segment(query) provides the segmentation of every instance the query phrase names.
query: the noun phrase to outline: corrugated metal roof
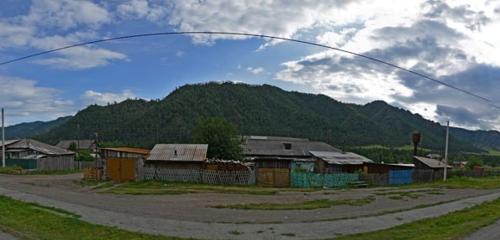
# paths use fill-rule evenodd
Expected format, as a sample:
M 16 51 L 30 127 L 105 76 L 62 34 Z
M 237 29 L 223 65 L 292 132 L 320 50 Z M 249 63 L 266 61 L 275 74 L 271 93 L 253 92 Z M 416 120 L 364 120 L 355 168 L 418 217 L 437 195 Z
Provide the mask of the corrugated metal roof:
M 156 144 L 152 150 L 151 149 L 150 155 L 146 160 L 155 161 L 204 161 L 207 159 L 207 155 L 208 145 L 206 144 Z
M 115 147 L 113 148 L 102 148 L 102 150 L 106 150 L 118 152 L 132 153 L 144 155 L 148 155 L 150 152 L 150 150 L 148 149 L 139 148 L 127 147 Z
M 337 152 L 317 151 L 311 151 L 312 155 L 325 161 L 329 164 L 350 165 L 360 165 L 364 163 L 373 163 L 373 161 L 363 156 L 350 152 Z
M 444 168 L 445 166 L 446 165 L 442 162 L 438 160 L 425 157 L 418 156 L 414 156 L 414 160 L 415 159 L 421 162 L 431 168 Z M 451 166 L 449 165 L 447 165 L 447 168 L 451 168 Z
M 245 137 L 242 146 L 244 155 L 249 156 L 274 156 L 297 157 L 310 157 L 310 151 L 341 151 L 323 142 L 310 141 L 307 139 L 290 138 L 276 137 L 262 137 L 258 138 L 252 137 Z M 289 144 L 290 148 L 288 150 L 285 146 L 285 144 Z
M 21 140 L 15 140 L 14 139 L 12 143 L 6 145 L 7 150 L 25 149 L 29 149 L 48 155 L 71 155 L 75 153 L 64 149 L 31 139 L 23 139 Z
M 13 143 L 20 141 L 20 139 L 15 139 L 17 140 L 5 140 L 5 145 L 7 146 Z M 2 142 L 0 140 L 0 148 L 2 146 Z

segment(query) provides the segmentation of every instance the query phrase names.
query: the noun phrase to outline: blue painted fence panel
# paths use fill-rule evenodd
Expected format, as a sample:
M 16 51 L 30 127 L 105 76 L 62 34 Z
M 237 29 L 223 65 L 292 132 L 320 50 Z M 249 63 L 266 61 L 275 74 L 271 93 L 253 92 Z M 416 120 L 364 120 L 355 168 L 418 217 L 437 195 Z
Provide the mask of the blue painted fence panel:
M 412 180 L 413 170 L 409 169 L 411 170 L 390 170 L 389 173 L 389 184 L 392 185 L 399 185 L 408 184 L 412 183 Z

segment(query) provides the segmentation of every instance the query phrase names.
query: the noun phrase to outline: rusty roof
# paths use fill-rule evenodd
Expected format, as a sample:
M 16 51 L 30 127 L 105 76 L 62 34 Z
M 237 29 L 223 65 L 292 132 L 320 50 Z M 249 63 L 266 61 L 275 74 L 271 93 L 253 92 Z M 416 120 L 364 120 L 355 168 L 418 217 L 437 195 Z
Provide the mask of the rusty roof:
M 118 152 L 134 153 L 136 154 L 147 155 L 151 152 L 150 151 L 149 149 L 138 148 L 128 147 L 114 147 L 112 148 L 102 148 L 102 150 L 106 150 Z
M 206 144 L 156 144 L 152 150 L 151 149 L 150 156 L 146 159 L 149 161 L 187 161 L 185 162 L 194 161 L 204 161 L 207 159 L 207 155 L 208 145 Z

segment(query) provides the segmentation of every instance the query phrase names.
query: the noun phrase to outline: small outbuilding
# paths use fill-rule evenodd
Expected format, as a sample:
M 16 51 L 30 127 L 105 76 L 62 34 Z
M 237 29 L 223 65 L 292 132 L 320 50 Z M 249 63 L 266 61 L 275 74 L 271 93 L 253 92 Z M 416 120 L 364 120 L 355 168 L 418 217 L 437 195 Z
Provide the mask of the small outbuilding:
M 450 165 L 446 165 L 444 162 L 437 159 L 430 158 L 418 156 L 413 156 L 415 167 L 414 176 L 414 180 L 418 182 L 426 182 L 443 179 L 445 165 L 448 170 L 452 168 Z
M 149 155 L 150 150 L 141 148 L 121 147 L 114 148 L 101 148 L 101 154 L 105 160 L 105 168 L 106 178 L 118 182 L 129 181 L 133 181 L 137 180 L 139 171 L 143 164 L 143 160 Z
M 207 160 L 207 156 L 208 144 L 156 144 L 150 153 L 149 157 L 146 159 L 144 167 L 149 170 L 153 169 L 157 179 L 165 181 L 199 182 L 201 181 L 201 172 Z

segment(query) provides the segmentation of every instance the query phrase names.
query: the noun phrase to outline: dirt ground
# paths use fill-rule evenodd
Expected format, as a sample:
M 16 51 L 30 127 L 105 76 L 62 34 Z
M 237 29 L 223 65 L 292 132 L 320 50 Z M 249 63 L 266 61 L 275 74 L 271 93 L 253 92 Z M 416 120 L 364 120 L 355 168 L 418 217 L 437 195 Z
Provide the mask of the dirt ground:
M 22 176 L 0 175 L 0 187 L 64 202 L 74 204 L 137 216 L 209 223 L 292 223 L 325 221 L 374 215 L 410 209 L 423 205 L 431 205 L 491 193 L 499 190 L 447 189 L 442 189 L 432 194 L 428 193 L 418 193 L 418 198 L 410 198 L 394 199 L 382 193 L 393 191 L 415 191 L 415 189 L 376 188 L 341 190 L 329 190 L 303 193 L 299 192 L 287 192 L 271 195 L 228 194 L 218 193 L 196 193 L 173 195 L 117 195 L 100 193 L 87 187 L 80 186 L 77 182 L 81 177 L 81 173 L 61 176 Z M 300 202 L 317 199 L 359 199 L 373 196 L 375 200 L 365 205 L 359 206 L 340 205 L 329 208 L 310 210 L 283 210 L 279 211 L 261 210 L 220 209 L 212 207 L 218 205 L 228 205 L 244 203 L 283 203 Z

